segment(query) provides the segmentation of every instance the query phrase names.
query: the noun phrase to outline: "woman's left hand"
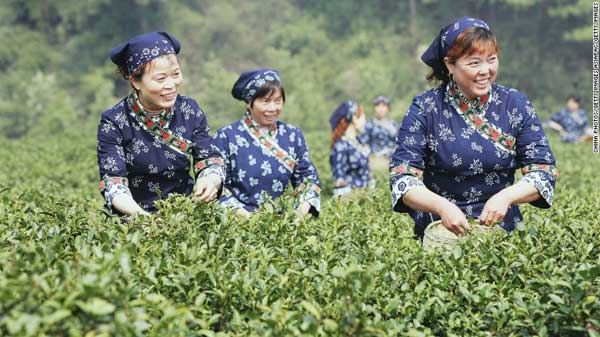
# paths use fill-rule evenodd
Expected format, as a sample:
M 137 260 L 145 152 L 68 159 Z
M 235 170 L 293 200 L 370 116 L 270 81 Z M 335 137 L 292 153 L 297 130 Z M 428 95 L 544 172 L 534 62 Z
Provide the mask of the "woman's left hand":
M 220 177 L 216 175 L 209 175 L 204 177 L 199 177 L 194 187 L 193 198 L 196 201 L 200 201 L 209 202 L 216 198 L 222 183 Z
M 490 226 L 495 224 L 503 220 L 508 210 L 511 205 L 511 200 L 502 190 L 491 197 L 485 204 L 482 212 L 479 218 L 479 223 Z
M 311 205 L 306 201 L 303 201 L 298 207 L 296 211 L 301 215 L 306 215 L 309 213 Z

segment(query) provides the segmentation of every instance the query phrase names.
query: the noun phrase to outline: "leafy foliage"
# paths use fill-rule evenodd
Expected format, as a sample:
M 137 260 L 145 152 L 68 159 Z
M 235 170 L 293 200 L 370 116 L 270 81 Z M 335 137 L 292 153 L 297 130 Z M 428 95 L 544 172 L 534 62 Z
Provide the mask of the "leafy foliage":
M 591 16 L 591 6 L 585 2 L 518 0 L 459 1 L 413 0 L 403 2 L 383 0 L 372 2 L 357 1 L 269 0 L 258 2 L 188 0 L 166 1 L 157 0 L 39 1 L 23 1 L 7 0 L 0 5 L 0 72 L 5 90 L 0 93 L 0 133 L 12 139 L 40 133 L 33 126 L 48 118 L 57 126 L 44 131 L 49 135 L 57 134 L 62 126 L 96 124 L 100 113 L 109 108 L 130 89 L 128 84 L 118 77 L 107 56 L 110 49 L 133 35 L 154 30 L 170 30 L 184 43 L 181 55 L 185 78 L 183 93 L 198 100 L 214 126 L 222 126 L 239 117 L 244 107 L 230 97 L 229 91 L 239 72 L 252 67 L 271 66 L 280 70 L 289 94 L 287 120 L 307 130 L 319 131 L 326 122 L 327 116 L 341 100 L 352 98 L 367 104 L 378 93 L 392 97 L 394 118 L 400 118 L 413 96 L 431 86 L 424 80 L 428 70 L 418 57 L 442 26 L 456 17 L 471 15 L 482 17 L 490 22 L 499 39 L 501 48 L 501 69 L 498 82 L 523 90 L 544 116 L 559 109 L 568 94 L 576 93 L 584 97 L 584 106 L 590 101 L 591 83 L 588 46 L 591 36 L 581 35 Z
M 526 227 L 513 233 L 470 238 L 450 251 L 424 251 L 412 237 L 412 222 L 408 216 L 391 212 L 386 176 L 381 176 L 375 191 L 364 193 L 344 204 L 332 199 L 326 189 L 322 215 L 317 219 L 298 219 L 291 210 L 292 198 L 289 194 L 246 221 L 216 211 L 213 205 L 196 204 L 186 197 L 175 196 L 161 203 L 159 215 L 128 221 L 104 215 L 97 187 L 94 140 L 85 129 L 55 141 L 9 141 L 0 151 L 4 158 L 27 153 L 19 159 L 7 162 L 0 179 L 0 289 L 0 334 L 11 336 L 294 336 L 491 336 L 596 336 L 600 321 L 600 258 L 598 193 L 599 176 L 593 172 L 599 161 L 595 156 L 587 166 L 576 164 L 591 150 L 585 145 L 561 145 L 551 136 L 561 172 L 554 207 L 546 211 L 524 206 Z M 332 184 L 326 160 L 327 150 L 317 133 L 307 137 L 326 188 Z M 287 212 L 279 214 L 272 210 L 281 207 Z

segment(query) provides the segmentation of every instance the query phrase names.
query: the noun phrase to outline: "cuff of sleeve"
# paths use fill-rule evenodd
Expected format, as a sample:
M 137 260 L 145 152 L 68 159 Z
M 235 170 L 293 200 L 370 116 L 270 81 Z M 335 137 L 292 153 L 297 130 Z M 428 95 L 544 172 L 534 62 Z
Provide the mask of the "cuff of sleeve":
M 422 179 L 423 171 L 423 170 L 410 166 L 407 164 L 401 164 L 390 168 L 390 176 L 393 177 L 404 175 L 411 175 L 419 179 Z
M 222 177 L 222 181 L 225 181 L 225 171 L 224 162 L 222 158 L 216 157 L 211 157 L 197 162 L 194 166 L 194 173 L 196 177 L 201 174 L 205 171 L 210 168 L 213 170 L 206 174 L 206 175 L 217 172 L 219 169 L 218 175 Z
M 351 192 L 352 191 L 352 187 L 343 180 L 339 179 L 338 179 L 335 184 L 333 191 L 333 196 L 336 197 L 342 196 L 347 194 Z
M 553 165 L 547 164 L 532 164 L 524 166 L 521 170 L 522 176 L 526 176 L 528 173 L 537 171 L 546 172 L 552 179 L 556 180 L 559 176 L 559 172 L 557 168 Z
M 295 197 L 294 202 L 294 208 L 296 208 L 304 202 L 308 202 L 311 206 L 310 213 L 317 218 L 320 212 L 321 205 L 320 194 L 321 188 L 316 184 L 309 182 L 300 184 L 295 190 L 294 193 Z
M 106 202 L 106 207 L 110 210 L 112 210 L 112 202 L 114 198 L 118 195 L 123 194 L 127 194 L 131 196 L 131 192 L 128 187 L 128 179 L 123 177 L 105 177 L 100 183 L 100 190 L 104 197 Z
M 530 203 L 532 205 L 536 207 L 543 208 L 548 208 L 552 205 L 554 194 L 554 186 L 552 177 L 548 172 L 542 171 L 530 171 L 523 176 L 522 180 L 536 188 L 541 196 L 541 198 L 537 200 Z
M 391 185 L 392 206 L 394 211 L 404 213 L 411 210 L 404 204 L 403 200 L 403 196 L 412 188 L 421 186 L 425 186 L 423 182 L 416 177 L 412 175 L 405 174 L 398 176 L 392 176 L 390 181 Z

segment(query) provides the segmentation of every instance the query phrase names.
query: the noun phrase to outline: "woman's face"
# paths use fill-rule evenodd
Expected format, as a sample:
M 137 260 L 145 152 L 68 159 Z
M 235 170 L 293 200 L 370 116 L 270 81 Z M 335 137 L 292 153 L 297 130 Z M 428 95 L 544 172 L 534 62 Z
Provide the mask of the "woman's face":
M 381 102 L 374 106 L 375 117 L 378 119 L 381 119 L 386 117 L 386 116 L 389 111 L 389 106 L 383 102 Z
M 460 57 L 453 65 L 446 57 L 444 60 L 449 71 L 452 75 L 460 90 L 467 98 L 472 99 L 482 96 L 488 93 L 490 87 L 495 80 L 498 71 L 499 63 L 497 53 L 493 52 L 476 52 L 472 54 Z
M 277 120 L 282 111 L 283 105 L 284 103 L 281 91 L 278 87 L 269 95 L 262 97 L 256 98 L 251 105 L 248 106 L 253 120 L 261 126 L 266 127 L 272 126 Z
M 366 123 L 366 118 L 364 113 L 359 114 L 361 115 L 355 114 L 352 118 L 352 123 L 356 129 L 358 131 L 362 133 L 364 131 Z
M 567 107 L 568 111 L 573 112 L 577 112 L 579 109 L 579 103 L 573 99 L 569 99 L 567 102 Z
M 177 97 L 183 78 L 178 60 L 174 54 L 169 54 L 164 56 L 153 59 L 146 67 L 142 78 L 138 81 L 132 78 L 131 83 L 137 91 L 141 103 L 146 110 L 156 112 L 173 106 Z

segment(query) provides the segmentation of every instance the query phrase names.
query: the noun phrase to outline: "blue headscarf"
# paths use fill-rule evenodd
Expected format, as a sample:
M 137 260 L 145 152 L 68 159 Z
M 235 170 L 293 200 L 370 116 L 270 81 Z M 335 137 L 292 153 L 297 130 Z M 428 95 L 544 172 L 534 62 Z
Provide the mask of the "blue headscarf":
M 110 58 L 114 63 L 127 69 L 128 74 L 132 74 L 145 64 L 162 55 L 171 54 L 178 54 L 181 47 L 180 42 L 170 34 L 166 32 L 153 32 L 146 34 L 136 36 L 118 46 L 110 51 Z
M 380 103 L 384 103 L 384 104 L 389 106 L 390 104 L 390 99 L 383 95 L 378 95 L 380 96 L 376 96 L 373 100 L 373 105 L 377 105 Z
M 355 101 L 347 100 L 349 101 L 342 102 L 334 111 L 331 116 L 329 120 L 330 125 L 332 130 L 336 127 L 342 118 L 343 118 L 349 123 L 354 115 L 358 109 L 358 105 Z
M 444 59 L 453 45 L 459 34 L 471 27 L 480 27 L 489 31 L 490 29 L 489 25 L 484 21 L 478 18 L 468 17 L 465 16 L 458 19 L 442 29 L 421 57 L 422 61 L 435 70 L 444 70 Z
M 281 85 L 281 79 L 277 70 L 265 68 L 255 70 L 251 70 L 243 72 L 235 83 L 231 91 L 232 96 L 237 99 L 249 103 L 251 102 L 254 96 L 259 89 L 268 82 L 272 82 Z

